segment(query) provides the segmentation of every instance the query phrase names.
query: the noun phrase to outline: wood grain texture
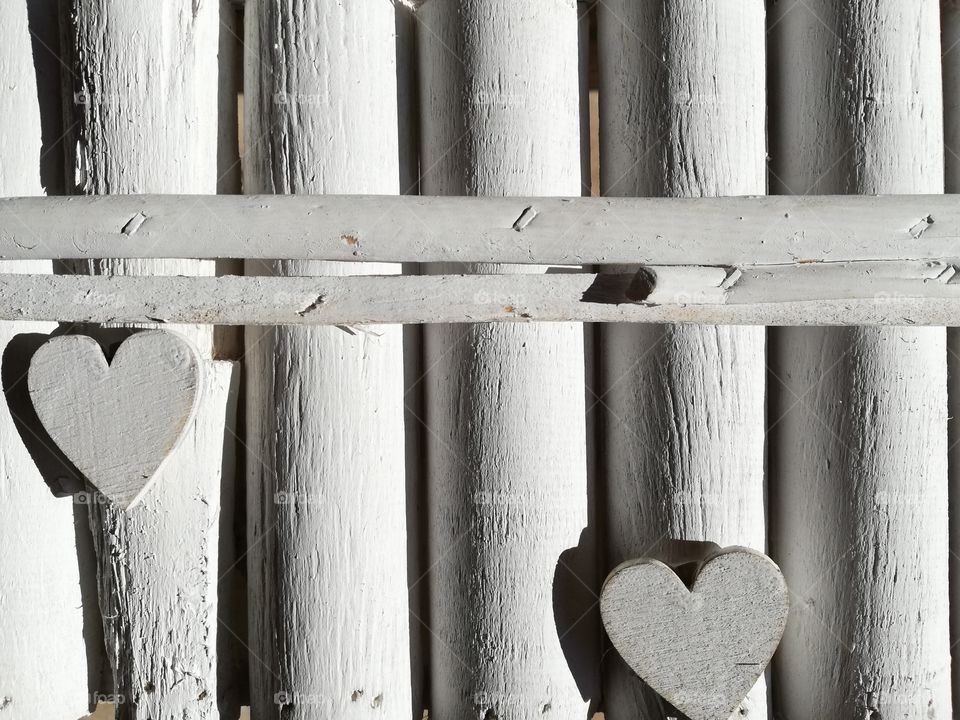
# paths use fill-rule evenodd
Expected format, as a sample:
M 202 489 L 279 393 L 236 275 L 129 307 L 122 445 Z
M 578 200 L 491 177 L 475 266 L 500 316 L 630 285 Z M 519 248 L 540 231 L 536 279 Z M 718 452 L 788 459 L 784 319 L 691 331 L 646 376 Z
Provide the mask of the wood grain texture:
M 765 330 L 761 328 L 661 325 L 642 326 L 612 325 L 602 329 L 602 394 L 597 400 L 605 414 L 606 562 L 611 565 L 649 553 L 663 540 L 706 541 L 765 550 L 764 407 Z M 612 0 L 599 5 L 601 190 L 606 195 L 700 197 L 759 194 L 766 191 L 765 142 L 765 33 L 763 0 L 673 0 L 652 3 Z M 665 717 L 663 705 L 614 654 L 604 664 L 604 710 L 608 719 Z M 734 691 L 739 717 L 764 719 L 768 716 L 766 686 L 761 678 L 750 693 Z M 748 270 L 743 287 L 755 277 Z
M 250 612 L 252 713 L 255 717 L 284 719 L 409 717 L 411 713 L 411 669 L 408 607 L 402 327 L 383 326 L 355 335 L 333 328 L 247 329 L 248 513 Z M 400 182 L 395 7 L 387 1 L 365 0 L 347 3 L 257 0 L 246 3 L 246 190 L 263 193 L 398 193 Z M 247 263 L 248 274 L 295 276 L 399 273 L 399 266 L 304 262 Z
M 903 327 L 895 329 L 789 330 L 772 334 L 771 365 L 771 546 L 795 597 L 793 614 L 773 668 L 777 710 L 793 720 L 833 717 L 951 717 L 950 685 L 947 496 L 947 391 L 945 330 Z M 943 192 L 942 96 L 940 66 L 939 7 L 937 1 L 860 3 L 846 0 L 782 1 L 770 7 L 772 187 L 779 193 Z
M 226 398 L 220 395 L 200 404 L 197 422 L 179 448 L 191 456 L 189 465 L 165 467 L 174 477 L 156 482 L 172 486 L 148 496 L 132 516 L 97 502 L 89 507 L 98 551 L 100 597 L 117 690 L 127 701 L 118 705 L 117 720 L 194 720 L 216 717 L 220 700 L 216 675 L 218 523 Z M 165 193 L 215 193 L 217 188 L 218 45 L 219 11 L 217 3 L 187 0 L 135 5 L 120 0 L 72 0 L 62 4 L 74 97 L 69 99 L 72 132 L 67 161 L 79 194 Z M 213 262 L 136 260 L 93 260 L 77 264 L 74 269 L 90 273 L 212 275 Z M 167 326 L 191 339 L 205 362 L 212 356 L 211 327 Z M 126 227 L 132 233 L 140 220 L 129 217 Z
M 0 198 L 0 259 L 86 258 L 108 253 L 127 258 L 166 258 L 170 257 L 333 260 L 352 262 L 405 262 L 607 264 L 619 263 L 733 265 L 801 264 L 811 261 L 840 263 L 857 261 L 958 259 L 956 238 L 960 232 L 960 204 L 957 196 L 919 195 L 876 197 L 839 196 L 684 198 L 638 198 L 524 197 L 514 193 L 512 197 L 416 196 L 128 196 L 48 198 Z
M 63 5 L 70 17 L 73 93 L 67 114 L 72 124 L 69 138 L 75 151 L 67 153 L 68 172 L 78 194 L 93 195 L 148 193 L 215 193 L 217 188 L 218 48 L 219 14 L 215 4 L 181 0 L 161 5 L 130 6 L 122 0 L 69 0 Z M 87 259 L 72 265 L 73 271 L 106 274 L 214 275 L 214 263 L 183 260 Z M 204 355 L 209 353 L 213 328 L 183 328 Z M 131 214 L 121 229 L 129 235 L 137 232 L 142 218 Z M 198 201 L 189 197 L 179 205 L 181 213 Z M 123 257 L 110 252 L 105 257 Z
M 642 558 L 624 562 L 611 571 L 602 589 L 600 603 L 604 626 L 616 650 L 634 672 L 690 720 L 728 720 L 756 685 L 777 647 L 785 627 L 789 610 L 789 592 L 779 568 L 766 556 L 751 548 L 729 547 L 706 558 L 699 564 L 693 584 L 688 588 L 671 567 L 656 559 Z
M 960 346 L 960 330 L 947 328 L 948 394 L 948 438 L 950 562 L 951 614 L 950 644 L 952 659 L 952 690 L 956 715 L 957 701 L 960 697 L 960 615 L 960 441 Z M 940 0 L 944 115 L 945 177 L 945 190 L 949 192 L 960 190 L 960 3 L 956 0 Z
M 426 326 L 424 359 L 430 537 L 431 715 L 439 720 L 470 718 L 585 717 L 591 701 L 599 632 L 574 623 L 595 600 L 592 576 L 594 559 L 586 545 L 588 510 L 585 433 L 583 328 L 575 324 L 514 326 L 476 325 Z M 505 0 L 454 0 L 426 3 L 418 9 L 421 91 L 423 193 L 435 195 L 579 194 L 581 186 L 577 8 L 574 0 L 534 0 L 521 5 Z M 542 274 L 545 268 L 453 264 L 432 269 L 438 272 L 488 273 L 497 271 Z M 504 227 L 536 225 L 533 214 L 521 206 Z
M 75 535 L 73 505 L 69 497 L 54 497 L 21 439 L 6 400 L 0 408 L 0 445 L 3 449 L 3 463 L 0 472 L 0 644 L 0 716 L 5 720 L 33 720 L 38 717 L 80 717 L 88 708 L 82 605 Z M 0 3 L 0 160 L 0 195 L 30 195 L 44 192 L 41 182 L 42 125 L 28 17 L 28 3 Z M 0 323 L 0 343 L 6 355 L 14 338 L 21 333 L 49 333 L 55 326 L 48 323 Z M 49 261 L 0 262 L 3 272 L 50 272 Z
M 107 652 L 115 671 L 116 718 L 161 720 L 219 719 L 218 702 L 216 639 L 219 631 L 217 613 L 219 504 L 217 500 L 221 481 L 221 458 L 229 397 L 236 393 L 239 376 L 235 363 L 204 360 L 197 414 L 186 439 L 175 448 L 155 477 L 156 488 L 128 513 L 115 509 L 96 493 L 86 495 L 93 527 L 99 565 L 99 598 L 106 625 Z
M 120 345 L 109 363 L 96 339 L 79 335 L 55 337 L 40 347 L 31 360 L 28 382 L 29 391 L 36 413 L 50 437 L 99 492 L 123 511 L 132 509 L 149 490 L 160 467 L 181 440 L 193 419 L 199 397 L 200 371 L 198 354 L 187 342 L 172 333 L 153 331 L 135 334 Z
M 937 279 L 951 275 L 948 266 L 923 262 L 904 263 L 810 264 L 794 267 L 735 270 L 716 266 L 644 267 L 657 272 L 657 285 L 643 302 L 632 295 L 637 273 L 555 273 L 543 275 L 487 275 L 271 277 L 224 276 L 215 278 L 166 277 L 9 275 L 0 273 L 0 320 L 56 320 L 85 323 L 214 323 L 220 325 L 363 325 L 389 323 L 503 322 L 568 321 L 654 323 L 703 323 L 761 325 L 946 325 L 954 323 L 960 311 L 960 284 Z

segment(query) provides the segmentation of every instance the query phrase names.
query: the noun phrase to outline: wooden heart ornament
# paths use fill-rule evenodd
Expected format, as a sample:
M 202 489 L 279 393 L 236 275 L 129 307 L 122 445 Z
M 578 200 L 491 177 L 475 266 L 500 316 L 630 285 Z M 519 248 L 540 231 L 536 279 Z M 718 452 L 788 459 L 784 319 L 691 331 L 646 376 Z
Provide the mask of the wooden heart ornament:
M 37 415 L 51 438 L 97 490 L 122 509 L 131 509 L 144 496 L 162 463 L 181 440 L 196 411 L 201 366 L 197 352 L 186 340 L 169 332 L 149 331 L 132 335 L 120 345 L 109 365 L 98 343 L 91 337 L 76 335 L 57 336 L 44 343 L 32 358 L 28 375 L 29 393 Z
M 660 695 L 691 720 L 727 720 L 745 698 L 769 662 L 784 632 L 789 609 L 788 589 L 780 570 L 767 556 L 748 548 L 732 547 L 717 551 L 704 560 L 689 590 L 671 568 L 656 559 L 641 559 L 623 563 L 610 573 L 602 590 L 600 603 L 603 622 L 611 642 L 632 670 Z

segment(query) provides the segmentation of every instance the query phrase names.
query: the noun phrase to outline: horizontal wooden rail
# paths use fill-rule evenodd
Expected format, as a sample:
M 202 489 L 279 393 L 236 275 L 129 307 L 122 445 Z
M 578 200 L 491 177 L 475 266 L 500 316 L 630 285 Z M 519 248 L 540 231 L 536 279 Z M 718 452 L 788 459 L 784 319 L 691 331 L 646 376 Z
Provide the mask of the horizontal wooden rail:
M 0 259 L 169 258 L 225 258 L 411 262 L 490 262 L 547 264 L 756 265 L 877 260 L 946 260 L 960 255 L 960 195 L 762 197 L 693 199 L 400 197 L 392 196 L 136 196 L 18 198 L 0 199 Z
M 606 274 L 566 271 L 532 275 L 355 276 L 345 277 L 161 277 L 46 275 L 0 275 L 0 320 L 56 320 L 65 322 L 194 323 L 231 325 L 424 323 L 513 321 L 656 322 L 779 325 L 955 325 L 960 314 L 960 283 L 953 282 L 956 267 L 924 261 L 892 262 L 814 263 L 743 269 L 710 266 L 646 267 L 637 274 Z

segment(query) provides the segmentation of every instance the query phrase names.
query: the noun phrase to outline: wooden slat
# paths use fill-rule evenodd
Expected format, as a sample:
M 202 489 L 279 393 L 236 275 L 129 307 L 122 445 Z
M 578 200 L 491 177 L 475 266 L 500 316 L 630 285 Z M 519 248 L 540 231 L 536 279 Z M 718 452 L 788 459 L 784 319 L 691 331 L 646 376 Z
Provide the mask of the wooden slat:
M 90 549 L 84 509 L 62 494 L 83 485 L 64 471 L 61 481 L 39 469 L 30 450 L 42 456 L 49 451 L 35 438 L 35 429 L 24 424 L 32 415 L 25 379 L 29 355 L 22 340 L 52 332 L 56 325 L 36 323 L 0 323 L 0 347 L 3 353 L 3 386 L 5 399 L 0 408 L 0 556 L 0 715 L 5 720 L 33 720 L 37 718 L 76 718 L 86 713 L 91 691 L 96 693 L 100 659 L 93 650 L 89 691 L 85 631 L 95 649 L 98 622 L 85 627 L 79 567 L 81 562 L 92 578 L 91 564 L 85 550 Z M 30 21 L 55 11 L 56 2 L 14 3 L 0 3 L 0 193 L 44 193 L 38 158 L 43 158 L 48 121 L 54 138 L 63 133 L 60 114 L 46 104 L 52 84 L 54 97 L 59 96 L 59 76 L 42 74 L 54 57 L 47 57 L 42 49 L 35 57 L 31 43 L 31 31 L 39 41 L 52 30 L 56 36 L 56 20 L 37 28 Z M 35 261 L 18 263 L 0 263 L 3 272 L 50 273 L 51 262 Z M 44 480 L 60 486 L 58 498 Z M 47 187 L 49 192 L 63 191 L 58 182 Z
M 613 264 L 620 263 L 761 265 L 812 261 L 937 260 L 960 256 L 960 197 L 936 195 L 857 197 L 608 198 L 319 196 L 241 196 L 171 195 L 147 196 L 0 199 L 0 259 L 169 258 L 227 258 L 410 262 L 494 262 L 532 264 Z
M 947 352 L 943 328 L 901 328 L 790 329 L 771 333 L 771 423 L 774 428 L 770 443 L 771 553 L 781 565 L 793 596 L 790 622 L 774 664 L 775 714 L 793 719 L 952 717 L 949 640 L 947 469 Z M 860 2 L 856 0 L 781 0 L 770 5 L 771 96 L 771 190 L 780 193 L 940 193 L 943 189 L 943 139 L 938 0 Z M 927 235 L 903 238 L 901 253 L 924 252 Z
M 635 274 L 558 273 L 541 275 L 292 277 L 167 277 L 0 275 L 0 320 L 54 320 L 97 323 L 195 323 L 225 325 L 354 325 L 395 323 L 518 322 L 549 321 L 779 325 L 960 325 L 960 285 L 931 278 L 944 270 L 924 264 L 865 264 L 854 266 L 803 266 L 749 271 L 730 287 L 723 287 L 731 272 L 724 268 L 652 268 L 661 276 L 657 287 L 643 303 L 629 299 Z
M 603 436 L 606 567 L 654 553 L 663 541 L 700 541 L 747 546 L 760 551 L 766 549 L 764 459 L 766 342 L 764 328 L 660 325 L 631 326 L 616 324 L 601 328 L 602 394 L 594 400 L 605 417 Z M 598 5 L 601 121 L 601 190 L 604 195 L 713 196 L 764 193 L 766 185 L 764 0 L 606 0 Z M 690 273 L 674 282 L 688 286 L 687 295 L 711 302 L 719 288 L 727 317 L 746 324 L 754 312 L 779 321 L 798 309 L 786 296 L 794 292 L 834 294 L 840 274 L 825 264 L 807 275 L 804 265 L 786 273 L 749 270 L 741 273 L 696 276 L 705 285 L 720 285 L 711 290 L 690 288 Z M 654 720 L 673 715 L 612 652 L 604 662 L 604 706 L 607 717 Z M 767 690 L 761 677 L 733 715 L 740 720 L 767 720 Z M 872 277 L 866 267 L 851 271 L 846 290 L 876 298 L 861 281 Z M 747 310 L 748 295 L 782 292 L 785 304 L 763 302 Z M 737 240 L 720 238 L 704 227 L 719 252 L 730 251 Z M 664 313 L 665 319 L 706 308 L 692 305 Z M 698 201 L 689 210 L 691 218 L 716 201 Z M 677 248 L 691 250 L 694 244 L 686 240 Z M 786 219 L 786 209 L 771 225 Z M 712 311 L 700 316 L 709 323 Z M 844 320 L 855 313 L 843 309 Z

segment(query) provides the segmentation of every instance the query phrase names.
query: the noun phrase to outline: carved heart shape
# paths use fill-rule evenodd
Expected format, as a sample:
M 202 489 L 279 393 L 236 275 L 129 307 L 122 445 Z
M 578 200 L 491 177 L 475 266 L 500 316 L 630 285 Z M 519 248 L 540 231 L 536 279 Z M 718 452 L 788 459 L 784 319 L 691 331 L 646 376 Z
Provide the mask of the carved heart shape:
M 720 550 L 706 559 L 689 590 L 671 568 L 658 560 L 642 559 L 623 563 L 610 573 L 601 592 L 601 613 L 608 636 L 623 659 L 642 680 L 691 720 L 727 720 L 760 677 L 780 642 L 787 620 L 789 602 L 787 586 L 777 565 L 765 555 L 747 548 L 733 547 Z
M 167 455 L 179 444 L 196 410 L 201 367 L 197 353 L 187 341 L 169 332 L 150 331 L 132 335 L 119 346 L 110 365 L 95 339 L 78 335 L 56 336 L 42 345 L 31 360 L 28 377 L 28 391 L 39 419 L 54 442 L 95 487 L 115 504 L 129 510 L 143 497 Z

